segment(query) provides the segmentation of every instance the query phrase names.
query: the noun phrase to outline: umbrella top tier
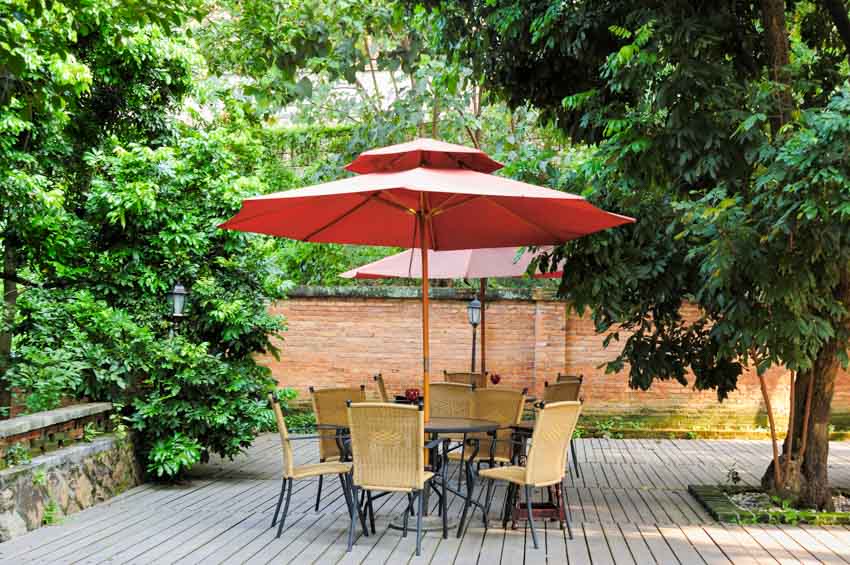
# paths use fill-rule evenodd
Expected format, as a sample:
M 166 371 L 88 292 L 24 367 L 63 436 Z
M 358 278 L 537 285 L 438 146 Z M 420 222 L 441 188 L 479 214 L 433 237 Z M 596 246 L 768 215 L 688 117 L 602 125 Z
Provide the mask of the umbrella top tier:
M 256 232 L 308 241 L 405 247 L 425 247 L 436 250 L 554 245 L 598 231 L 632 222 L 632 218 L 603 211 L 579 196 L 467 169 L 440 169 L 419 167 L 398 172 L 365 174 L 313 186 L 246 199 L 240 212 L 221 226 L 228 229 Z M 422 229 L 417 229 L 420 216 L 427 222 L 427 241 L 421 242 Z
M 536 252 L 526 251 L 518 257 L 519 248 L 508 247 L 504 248 L 494 248 L 441 251 L 429 250 L 429 279 L 468 279 L 498 277 L 521 277 L 526 273 L 532 260 L 540 253 L 547 252 L 552 248 L 544 248 Z M 372 279 L 391 278 L 421 278 L 421 250 L 411 249 L 350 270 L 339 275 L 344 278 Z M 551 273 L 537 273 L 536 278 L 560 278 L 562 270 Z
M 490 173 L 503 167 L 501 163 L 494 160 L 481 150 L 464 146 L 423 138 L 404 143 L 371 150 L 362 153 L 351 163 L 345 167 L 348 171 L 359 173 L 395 172 L 420 167 L 426 167 L 442 169 L 467 169 L 485 173 Z

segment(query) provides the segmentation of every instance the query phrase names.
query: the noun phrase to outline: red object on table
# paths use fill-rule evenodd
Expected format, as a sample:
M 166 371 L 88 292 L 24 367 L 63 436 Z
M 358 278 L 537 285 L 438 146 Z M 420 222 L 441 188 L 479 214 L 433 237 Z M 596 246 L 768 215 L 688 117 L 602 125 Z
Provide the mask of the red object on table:
M 420 397 L 420 393 L 419 389 L 415 388 L 405 389 L 405 397 L 408 401 L 412 402 L 416 402 Z
M 493 374 L 490 376 L 490 380 L 493 385 L 497 385 L 500 382 L 501 378 L 498 374 Z

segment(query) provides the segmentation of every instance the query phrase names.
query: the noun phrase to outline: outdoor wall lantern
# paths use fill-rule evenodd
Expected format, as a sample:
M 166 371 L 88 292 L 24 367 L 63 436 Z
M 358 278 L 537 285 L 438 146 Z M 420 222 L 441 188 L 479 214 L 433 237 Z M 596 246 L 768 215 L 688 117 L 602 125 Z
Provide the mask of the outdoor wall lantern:
M 481 319 L 481 303 L 476 296 L 469 303 L 467 308 L 468 320 L 473 329 L 472 340 L 471 365 L 471 372 L 475 373 L 476 357 L 476 331 Z
M 178 282 L 167 294 L 167 298 L 171 311 L 170 315 L 171 315 L 172 324 L 169 330 L 169 336 L 173 337 L 175 333 L 175 327 L 180 320 L 185 317 L 185 313 L 186 299 L 188 292 L 184 286 Z
M 184 312 L 186 300 L 188 292 L 182 284 L 178 282 L 175 285 L 172 290 L 167 293 L 168 302 L 171 307 L 171 315 L 175 320 L 185 316 Z

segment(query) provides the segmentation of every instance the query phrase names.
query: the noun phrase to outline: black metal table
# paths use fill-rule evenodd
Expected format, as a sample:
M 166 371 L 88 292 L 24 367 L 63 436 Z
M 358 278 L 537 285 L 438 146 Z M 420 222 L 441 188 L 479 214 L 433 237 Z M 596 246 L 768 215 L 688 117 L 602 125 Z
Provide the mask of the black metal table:
M 465 444 L 471 444 L 471 453 L 461 463 L 466 474 L 466 493 L 449 487 L 448 474 L 448 455 L 451 450 L 448 439 L 440 443 L 440 453 L 436 448 L 432 449 L 430 457 L 433 472 L 439 476 L 440 488 L 464 498 L 464 506 L 458 526 L 457 534 L 460 538 L 470 506 L 476 506 L 483 510 L 484 506 L 473 498 L 476 472 L 474 462 L 480 448 L 479 438 L 469 438 L 468 435 L 485 433 L 494 436 L 501 425 L 492 421 L 473 418 L 448 418 L 434 417 L 425 423 L 425 431 L 432 439 L 439 439 L 440 435 L 453 434 L 463 434 Z M 344 462 L 351 460 L 350 443 L 344 440 L 348 437 L 348 426 L 331 424 L 318 424 L 317 430 L 334 430 L 336 441 Z M 442 529 L 441 521 L 432 525 L 423 524 L 425 530 L 432 529 Z M 440 515 L 446 511 L 446 499 L 444 495 Z M 496 442 L 491 442 L 490 455 L 492 461 Z M 391 527 L 402 528 L 402 520 L 398 519 L 399 524 L 391 523 Z M 423 493 L 426 497 L 426 513 L 428 507 L 427 503 L 428 489 Z
M 452 492 L 464 499 L 464 506 L 458 526 L 457 537 L 461 536 L 470 506 L 478 506 L 483 512 L 484 507 L 474 499 L 475 472 L 474 461 L 481 447 L 478 438 L 469 438 L 468 434 L 476 434 L 485 433 L 495 437 L 496 431 L 501 427 L 498 423 L 487 420 L 471 418 L 434 417 L 425 423 L 425 430 L 432 439 L 438 439 L 440 435 L 453 434 L 463 434 L 463 446 L 468 443 L 472 443 L 472 451 L 467 458 L 461 460 L 461 464 L 466 473 L 466 494 L 450 487 L 448 479 L 448 456 L 450 449 L 448 440 L 441 442 L 442 452 L 439 457 L 434 457 L 437 453 L 432 453 L 432 460 L 439 466 L 435 468 L 435 473 L 439 473 L 441 486 L 445 492 Z M 490 450 L 491 466 L 496 442 L 491 442 Z M 445 512 L 446 497 L 442 496 L 443 506 L 440 512 Z

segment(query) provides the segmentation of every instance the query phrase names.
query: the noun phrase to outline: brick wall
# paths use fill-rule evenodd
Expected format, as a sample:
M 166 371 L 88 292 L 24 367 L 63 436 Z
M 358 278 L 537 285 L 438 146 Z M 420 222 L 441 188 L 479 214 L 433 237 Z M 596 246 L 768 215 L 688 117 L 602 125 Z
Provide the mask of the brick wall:
M 487 308 L 487 370 L 502 375 L 500 386 L 528 387 L 540 396 L 544 380 L 554 381 L 558 372 L 585 374 L 585 414 L 608 415 L 619 414 L 640 415 L 667 427 L 728 427 L 765 425 L 762 399 L 757 378 L 751 371 L 739 380 L 738 390 L 720 405 L 713 391 L 700 392 L 673 382 L 655 382 L 648 392 L 629 389 L 626 374 L 607 374 L 597 366 L 616 355 L 616 341 L 606 350 L 601 346 L 604 336 L 596 335 L 590 318 L 573 315 L 566 320 L 564 304 L 539 291 L 489 292 Z M 272 310 L 286 316 L 289 328 L 282 341 L 280 362 L 270 357 L 263 359 L 281 385 L 295 387 L 306 397 L 308 386 L 323 387 L 366 384 L 373 391 L 372 374 L 380 371 L 392 393 L 421 385 L 421 305 L 417 290 L 409 287 L 347 287 L 343 289 L 300 288 L 289 299 L 273 305 Z M 438 381 L 443 370 L 464 371 L 470 369 L 471 329 L 466 320 L 466 305 L 471 296 L 468 291 L 435 287 L 431 303 L 432 378 Z M 783 421 L 788 409 L 788 374 L 775 368 L 766 377 L 776 415 Z M 850 422 L 850 375 L 840 374 L 834 402 L 835 422 Z

